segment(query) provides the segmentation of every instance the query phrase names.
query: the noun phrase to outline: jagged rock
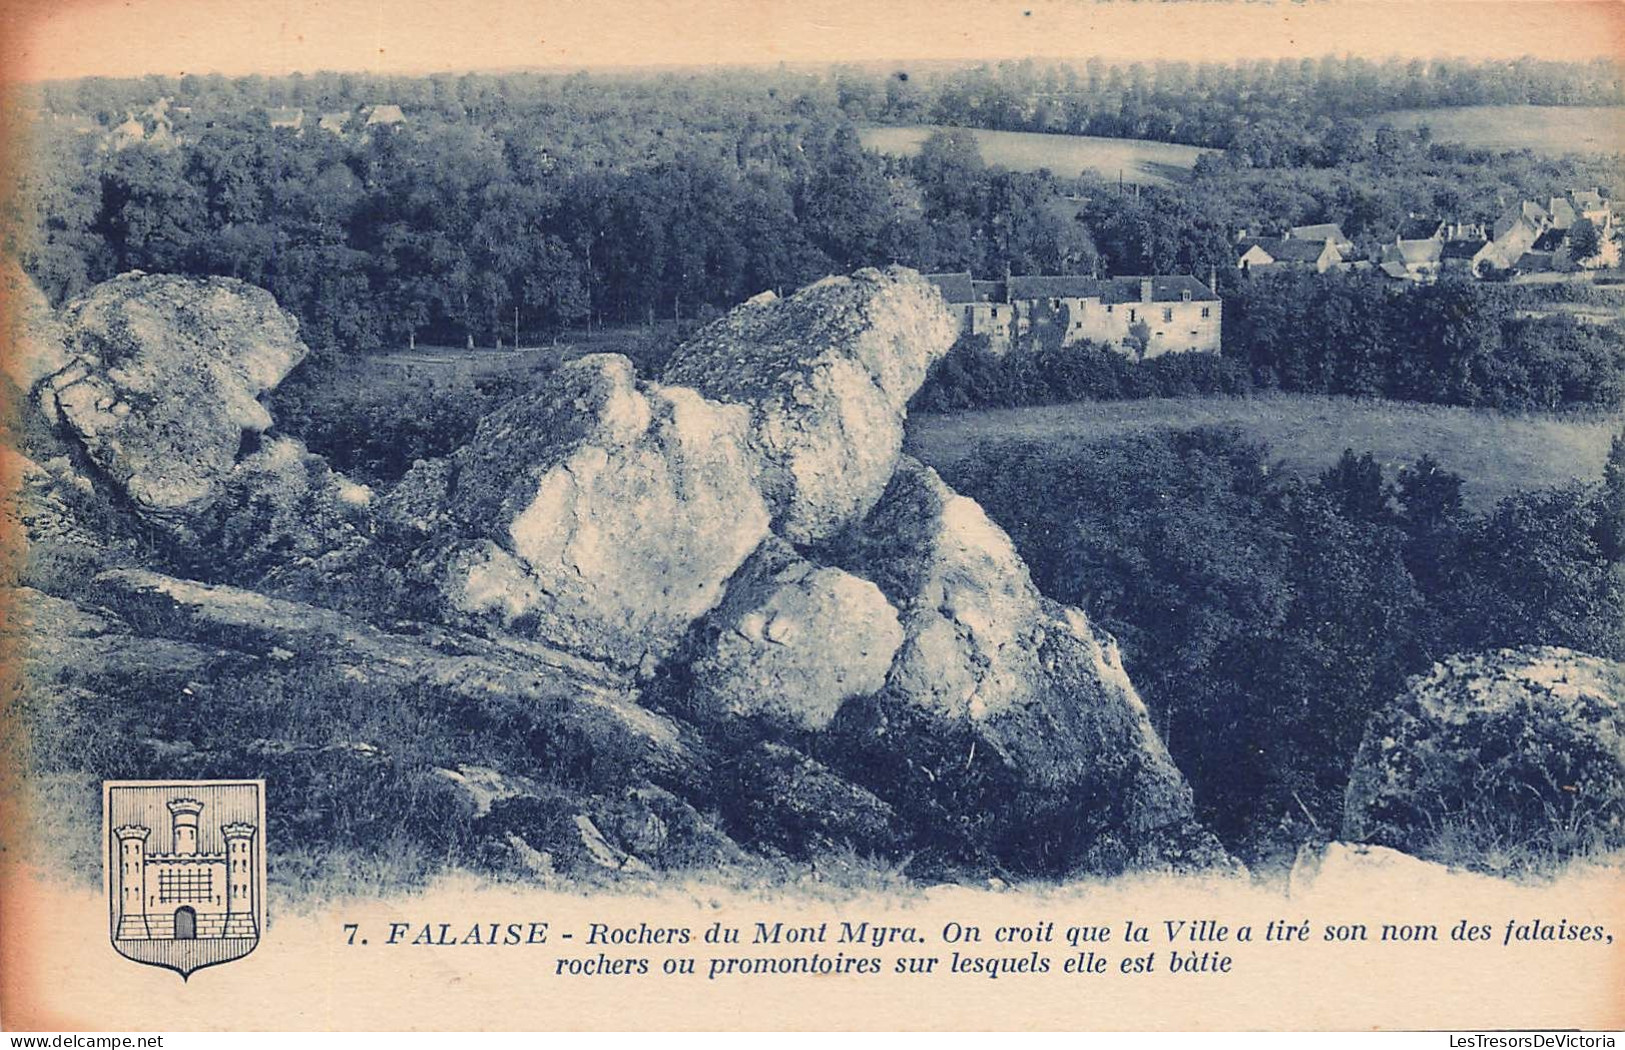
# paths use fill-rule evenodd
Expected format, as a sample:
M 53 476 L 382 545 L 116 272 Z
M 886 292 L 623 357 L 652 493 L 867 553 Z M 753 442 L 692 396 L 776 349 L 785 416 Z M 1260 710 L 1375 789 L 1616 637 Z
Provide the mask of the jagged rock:
M 848 781 L 823 764 L 791 748 L 776 743 L 762 743 L 742 753 L 735 762 L 727 800 L 731 818 L 741 831 L 736 837 L 755 846 L 768 846 L 795 857 L 806 857 L 827 849 L 848 847 L 860 853 L 886 854 L 898 851 L 906 839 L 892 806 L 866 789 Z
M 563 366 L 534 394 L 511 402 L 481 422 L 473 440 L 453 456 L 447 512 L 466 537 L 434 557 L 445 599 L 455 614 L 494 620 L 503 627 L 632 667 L 664 657 L 676 646 L 691 623 L 719 603 L 727 580 L 768 533 L 768 516 L 745 447 L 746 410 L 707 401 L 690 390 L 637 382 L 630 361 L 618 355 L 589 355 Z
M 925 379 L 929 366 L 948 351 L 960 330 L 936 290 L 913 271 L 895 267 L 823 279 L 784 299 L 757 297 L 708 326 L 676 351 L 663 372 L 663 382 L 691 387 L 714 401 L 747 406 L 751 412 L 750 442 L 763 467 L 759 482 L 773 512 L 775 532 L 798 545 L 821 542 L 869 511 L 884 490 L 901 450 L 906 404 Z
M 140 612 L 139 642 L 151 643 L 154 638 L 207 638 L 230 647 L 225 659 L 244 653 L 274 660 L 274 649 L 293 654 L 295 666 L 320 661 L 341 667 L 353 680 L 401 690 L 432 689 L 496 720 L 522 715 L 515 726 L 530 725 L 564 763 L 577 755 L 589 756 L 605 777 L 641 773 L 681 778 L 695 763 L 686 735 L 670 720 L 633 702 L 629 682 L 602 666 L 536 643 L 515 639 L 488 640 L 429 625 L 415 625 L 412 636 L 389 633 L 336 612 L 233 587 L 200 584 L 133 568 L 104 572 L 93 581 L 96 597 L 106 605 Z M 77 662 L 66 653 L 48 671 L 53 676 L 73 678 L 121 673 L 85 651 Z
M 1498 871 L 1521 870 L 1625 845 L 1625 664 L 1561 648 L 1536 647 L 1452 656 L 1409 683 L 1406 692 L 1372 718 L 1354 760 L 1345 800 L 1344 839 L 1390 846 L 1418 856 Z
M 1098 638 L 1081 612 L 1042 598 L 1008 537 L 973 501 L 954 492 L 930 469 L 905 456 L 881 501 L 860 528 L 844 538 L 834 557 L 844 568 L 876 582 L 899 612 L 905 639 L 891 667 L 885 690 L 872 703 L 852 705 L 834 727 L 841 746 L 851 751 L 838 768 L 872 787 L 877 774 L 883 778 L 882 797 L 913 798 L 912 804 L 947 821 L 946 834 L 962 834 L 1005 855 L 1025 855 L 1029 863 L 1109 870 L 1154 859 L 1157 840 L 1176 833 L 1192 845 L 1179 853 L 1192 865 L 1227 861 L 1214 839 L 1194 826 L 1191 792 L 1155 732 L 1111 640 Z M 886 751 L 908 753 L 907 762 L 885 762 Z M 988 821 L 1002 808 L 1010 819 Z
M 437 768 L 435 774 L 458 787 L 464 794 L 471 806 L 476 819 L 486 816 L 496 802 L 524 796 L 535 796 L 541 789 L 531 778 L 506 774 L 486 766 L 460 764 L 453 769 Z
M 227 564 L 238 577 L 253 575 L 303 559 L 315 559 L 364 543 L 374 498 L 372 490 L 331 470 L 323 457 L 310 453 L 299 440 L 277 437 L 240 461 L 219 483 L 221 498 L 191 523 L 192 530 L 204 541 L 194 553 L 200 570 L 216 573 Z
M 67 367 L 70 361 L 65 344 L 65 333 L 40 289 L 10 257 L 0 258 L 0 300 L 7 304 L 5 327 L 5 352 L 0 355 L 0 368 L 22 394 L 28 394 L 39 381 Z
M 902 638 L 896 612 L 874 584 L 836 568 L 818 566 L 800 556 L 785 542 L 771 538 L 752 556 L 730 584 L 724 603 L 705 620 L 698 652 L 689 665 L 693 709 L 706 716 L 758 717 L 770 724 L 795 729 L 824 729 L 846 698 L 879 691 Z
M 444 457 L 417 461 L 378 503 L 378 520 L 407 535 L 426 537 L 445 524 L 445 512 L 452 485 L 452 466 Z
M 151 521 L 184 535 L 190 518 L 213 503 L 237 460 L 245 436 L 268 429 L 272 419 L 257 397 L 276 386 L 309 351 L 298 338 L 296 321 L 263 290 L 226 277 L 201 279 L 130 273 L 99 285 L 63 310 L 63 326 L 71 363 L 51 375 L 43 385 L 62 422 L 71 430 L 91 461 L 129 498 L 135 510 Z

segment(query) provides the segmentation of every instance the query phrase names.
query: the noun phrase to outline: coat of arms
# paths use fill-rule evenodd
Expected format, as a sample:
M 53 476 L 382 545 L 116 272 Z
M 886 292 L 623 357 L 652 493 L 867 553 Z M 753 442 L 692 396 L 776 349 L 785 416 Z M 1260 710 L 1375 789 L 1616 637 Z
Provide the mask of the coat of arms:
M 263 781 L 104 781 L 104 839 L 111 940 L 116 951 L 134 961 L 175 970 L 185 978 L 198 969 L 239 959 L 255 949 L 264 926 L 265 826 Z

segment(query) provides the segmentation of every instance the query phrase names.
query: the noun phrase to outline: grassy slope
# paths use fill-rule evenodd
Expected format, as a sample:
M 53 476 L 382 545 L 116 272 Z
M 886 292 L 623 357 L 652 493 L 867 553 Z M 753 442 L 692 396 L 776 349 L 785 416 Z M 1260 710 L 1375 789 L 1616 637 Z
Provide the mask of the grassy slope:
M 1187 173 L 1203 150 L 1196 147 L 1146 140 L 1054 134 L 967 129 L 976 137 L 985 162 L 1024 172 L 1046 167 L 1059 176 L 1073 177 L 1085 171 L 1107 178 L 1116 178 L 1120 175 L 1127 181 L 1148 184 L 1164 184 Z M 887 154 L 910 156 L 918 153 L 921 145 L 935 128 L 929 124 L 864 128 L 859 134 L 865 147 Z
M 984 440 L 1037 440 L 1084 445 L 1126 433 L 1164 426 L 1236 425 L 1267 444 L 1288 469 L 1314 474 L 1332 464 L 1345 448 L 1374 452 L 1390 477 L 1398 467 L 1427 453 L 1467 479 L 1466 499 L 1480 509 L 1514 492 L 1564 483 L 1572 479 L 1600 480 L 1612 433 L 1621 426 L 1621 418 L 1587 417 L 1510 416 L 1491 411 L 1336 398 L 1283 395 L 1250 399 L 1198 398 L 1088 403 L 917 416 L 909 420 L 907 450 L 931 465 L 946 468 Z
M 1520 105 L 1459 107 L 1393 111 L 1372 118 L 1370 124 L 1389 123 L 1401 129 L 1429 125 L 1435 140 L 1493 149 L 1531 149 L 1542 153 L 1561 154 L 1575 152 L 1625 152 L 1625 107 L 1577 107 Z

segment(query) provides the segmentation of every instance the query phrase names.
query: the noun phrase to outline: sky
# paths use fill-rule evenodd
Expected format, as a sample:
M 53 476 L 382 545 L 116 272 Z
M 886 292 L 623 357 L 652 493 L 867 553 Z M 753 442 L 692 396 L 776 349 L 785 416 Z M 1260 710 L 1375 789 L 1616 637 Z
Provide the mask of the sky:
M 1298 3 L 1267 0 L 1010 0 L 387 0 L 0 0 L 0 32 L 6 76 L 27 80 L 182 73 L 272 74 L 323 69 L 405 74 L 447 70 L 982 59 L 1013 57 L 1218 60 L 1335 54 L 1508 58 L 1528 54 L 1564 60 L 1625 52 L 1625 3 L 1612 0 L 1331 0 Z

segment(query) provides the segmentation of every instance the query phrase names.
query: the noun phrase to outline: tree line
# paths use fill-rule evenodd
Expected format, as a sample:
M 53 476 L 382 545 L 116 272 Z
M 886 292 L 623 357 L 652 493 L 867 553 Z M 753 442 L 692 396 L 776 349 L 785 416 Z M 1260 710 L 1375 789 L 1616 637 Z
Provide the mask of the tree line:
M 1120 642 L 1127 669 L 1145 697 L 1162 737 L 1192 784 L 1204 817 L 1232 847 L 1253 858 L 1337 834 L 1348 769 L 1371 712 L 1400 694 L 1405 679 L 1448 653 L 1547 643 L 1619 659 L 1625 650 L 1625 433 L 1615 439 L 1604 483 L 1521 492 L 1480 513 L 1465 507 L 1462 480 L 1426 455 L 1390 475 L 1368 454 L 1349 453 L 1318 477 L 1305 479 L 1274 467 L 1269 448 L 1230 427 L 1137 434 L 1079 447 L 1026 442 L 985 445 L 949 471 L 951 484 L 976 499 L 1011 534 L 1042 590 L 1058 600 L 1080 605 Z M 1485 842 L 1508 853 L 1519 844 Z

